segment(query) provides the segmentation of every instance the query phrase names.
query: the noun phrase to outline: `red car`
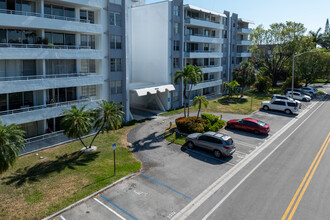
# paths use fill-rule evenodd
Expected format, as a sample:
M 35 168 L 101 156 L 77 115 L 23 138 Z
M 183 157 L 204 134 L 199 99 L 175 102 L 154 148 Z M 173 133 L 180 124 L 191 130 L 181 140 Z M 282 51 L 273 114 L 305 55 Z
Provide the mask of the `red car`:
M 270 127 L 269 124 L 267 124 L 259 120 L 251 118 L 245 118 L 243 119 L 234 119 L 227 122 L 227 126 L 232 129 L 238 129 L 243 130 L 257 134 L 266 134 L 270 131 Z

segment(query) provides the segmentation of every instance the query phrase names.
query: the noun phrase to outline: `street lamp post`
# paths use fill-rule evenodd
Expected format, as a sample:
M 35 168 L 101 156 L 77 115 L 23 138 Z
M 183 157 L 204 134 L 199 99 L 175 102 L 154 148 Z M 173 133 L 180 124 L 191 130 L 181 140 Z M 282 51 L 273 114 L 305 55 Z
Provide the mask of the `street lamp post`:
M 308 51 L 306 52 L 300 53 L 296 55 L 293 55 L 292 60 L 292 84 L 291 95 L 292 100 L 293 98 L 294 82 L 294 61 L 295 57 L 297 57 L 303 54 L 308 53 L 313 53 L 318 51 Z

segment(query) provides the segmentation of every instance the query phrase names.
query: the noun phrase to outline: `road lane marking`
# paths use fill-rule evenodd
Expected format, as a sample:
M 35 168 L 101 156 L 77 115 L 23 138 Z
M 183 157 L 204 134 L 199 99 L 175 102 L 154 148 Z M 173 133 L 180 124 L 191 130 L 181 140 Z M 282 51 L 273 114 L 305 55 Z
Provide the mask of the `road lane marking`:
M 281 219 L 281 220 L 285 220 L 291 209 L 293 205 L 294 204 L 295 204 L 288 218 L 288 220 L 292 219 L 293 216 L 310 182 L 313 176 L 318 165 L 322 158 L 324 153 L 328 146 L 330 141 L 330 132 L 329 132 L 327 137 L 321 147 L 313 161 L 306 174 L 293 197 L 289 205 Z
M 137 220 L 137 218 L 136 218 L 126 211 L 113 202 L 103 195 L 100 195 L 100 197 L 101 197 L 114 206 L 120 210 L 134 220 Z
M 105 205 L 105 204 L 98 200 L 99 199 L 94 198 L 95 202 L 96 201 L 107 209 L 118 217 L 123 220 L 127 220 L 109 207 Z
M 180 195 L 181 195 L 186 198 L 190 200 L 191 200 L 193 199 L 187 196 L 182 193 L 181 193 L 174 189 L 154 179 L 142 173 L 141 174 L 141 175 L 161 185 L 175 192 Z
M 250 144 L 245 142 L 234 140 L 234 143 L 236 143 L 240 145 L 241 145 L 255 149 L 257 146 L 257 145 Z
M 62 216 L 59 217 L 63 220 L 67 220 Z
M 263 144 L 255 150 L 255 153 L 251 154 L 238 163 L 235 167 L 230 170 L 218 179 L 201 193 L 192 201 L 185 207 L 173 217 L 173 220 L 178 219 L 186 219 L 190 215 L 198 208 L 217 191 L 225 184 L 235 175 L 261 153 L 264 149 L 268 148 L 271 144 L 294 124 L 298 121 L 294 118 L 277 132 L 270 138 L 269 138 L 267 142 Z M 324 105 L 325 101 L 315 108 L 311 114 L 306 117 L 287 137 L 266 156 L 259 164 L 238 183 L 218 204 L 207 214 L 207 216 L 211 215 L 215 210 L 218 207 L 246 180 L 257 168 L 277 150 L 289 137 L 317 111 L 320 107 Z M 306 111 L 301 112 L 300 115 L 301 117 L 310 111 L 304 110 Z

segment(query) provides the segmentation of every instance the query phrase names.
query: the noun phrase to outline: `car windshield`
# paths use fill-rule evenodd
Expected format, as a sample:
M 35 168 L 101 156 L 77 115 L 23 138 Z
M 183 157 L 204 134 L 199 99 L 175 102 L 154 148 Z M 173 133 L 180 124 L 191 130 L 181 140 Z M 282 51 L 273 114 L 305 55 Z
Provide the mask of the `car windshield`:
M 263 127 L 267 125 L 267 124 L 261 121 L 256 122 L 259 124 L 257 125 L 263 126 Z
M 233 140 L 230 138 L 225 141 L 227 145 L 233 145 Z

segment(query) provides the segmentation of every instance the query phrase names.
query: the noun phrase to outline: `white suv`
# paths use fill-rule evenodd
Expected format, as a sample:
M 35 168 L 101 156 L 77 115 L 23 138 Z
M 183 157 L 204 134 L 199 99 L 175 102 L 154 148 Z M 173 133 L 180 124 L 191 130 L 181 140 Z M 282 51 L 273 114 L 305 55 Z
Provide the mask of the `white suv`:
M 311 97 L 306 95 L 300 94 L 302 93 L 296 92 L 294 90 L 293 95 L 293 99 L 295 99 L 303 101 L 309 101 L 307 102 L 311 101 Z M 287 92 L 286 96 L 289 97 L 291 97 L 292 92 L 290 91 L 288 92 Z
M 283 111 L 288 114 L 297 113 L 299 113 L 299 110 L 301 107 L 298 102 L 294 101 L 279 99 L 274 99 L 270 101 L 266 101 L 262 102 L 261 107 L 263 109 L 266 111 L 270 110 L 274 110 Z

